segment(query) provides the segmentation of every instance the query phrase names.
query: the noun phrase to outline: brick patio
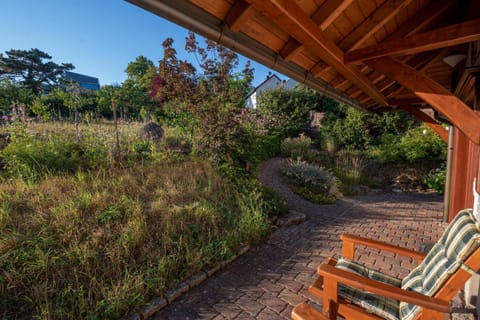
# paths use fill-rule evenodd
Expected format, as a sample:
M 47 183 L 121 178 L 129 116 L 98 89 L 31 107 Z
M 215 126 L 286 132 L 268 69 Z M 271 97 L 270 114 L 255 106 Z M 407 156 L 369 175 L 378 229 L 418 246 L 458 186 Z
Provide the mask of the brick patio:
M 275 172 L 279 162 L 272 161 L 261 168 L 259 177 L 264 183 L 277 189 L 288 201 L 291 208 L 307 214 L 307 221 L 295 226 L 281 228 L 275 231 L 265 243 L 243 255 L 229 266 L 183 296 L 155 316 L 154 319 L 289 319 L 293 306 L 301 302 L 312 299 L 306 290 L 316 276 L 316 267 L 330 257 L 340 255 L 340 245 L 339 236 L 342 232 L 365 236 L 419 250 L 422 245 L 435 242 L 446 226 L 441 220 L 443 207 L 443 198 L 432 194 L 384 193 L 342 199 L 334 205 L 317 206 L 297 197 L 281 184 Z M 374 266 L 380 270 L 398 277 L 403 277 L 415 264 L 408 259 L 399 259 L 392 254 L 360 249 L 356 251 L 359 260 Z M 463 309 L 457 300 L 456 313 L 452 319 L 475 319 L 472 310 Z

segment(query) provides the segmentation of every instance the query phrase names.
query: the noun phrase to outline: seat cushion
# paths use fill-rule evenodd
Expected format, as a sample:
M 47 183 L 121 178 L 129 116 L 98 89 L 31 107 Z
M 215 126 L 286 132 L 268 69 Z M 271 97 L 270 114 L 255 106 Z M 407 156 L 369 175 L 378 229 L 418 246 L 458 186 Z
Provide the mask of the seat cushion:
M 369 312 L 390 320 L 399 320 L 399 301 L 369 293 L 352 287 L 340 284 L 339 287 L 339 295 L 355 304 L 360 306 Z M 397 287 L 401 287 L 401 280 L 368 268 L 364 266 L 347 259 L 340 258 L 335 266 L 338 268 L 347 271 L 378 281 Z
M 420 265 L 409 273 L 402 281 L 401 285 L 402 289 L 414 291 L 421 293 L 428 296 L 434 296 L 437 291 L 442 287 L 445 282 L 462 264 L 465 260 L 480 244 L 480 232 L 478 226 L 473 218 L 471 214 L 471 210 L 462 210 L 454 219 L 447 228 L 439 240 L 430 251 Z M 412 320 L 420 311 L 420 307 L 400 301 L 400 318 L 403 320 Z

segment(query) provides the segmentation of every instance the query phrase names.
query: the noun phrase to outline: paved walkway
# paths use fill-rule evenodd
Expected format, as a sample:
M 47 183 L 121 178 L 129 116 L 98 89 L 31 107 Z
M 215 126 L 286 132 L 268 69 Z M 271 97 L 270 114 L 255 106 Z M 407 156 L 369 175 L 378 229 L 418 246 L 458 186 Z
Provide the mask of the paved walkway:
M 280 180 L 276 171 L 279 165 L 279 159 L 272 159 L 259 166 L 259 178 L 263 183 L 276 189 L 287 199 L 290 209 L 305 213 L 308 220 L 301 224 L 276 230 L 267 242 L 243 255 L 232 264 L 177 300 L 172 304 L 154 317 L 154 319 L 259 319 L 289 319 L 293 306 L 311 298 L 306 290 L 316 276 L 316 267 L 330 256 L 338 256 L 340 252 L 339 234 L 350 233 L 370 237 L 408 247 L 418 249 L 422 244 L 435 242 L 445 227 L 441 220 L 443 206 L 441 197 L 431 194 L 384 193 L 343 199 L 332 205 L 315 205 L 296 196 Z M 360 260 L 394 276 L 403 276 L 411 269 L 413 261 L 405 259 L 400 260 L 388 255 L 380 255 L 378 251 L 357 250 Z M 473 315 L 468 312 L 454 319 L 474 319 Z

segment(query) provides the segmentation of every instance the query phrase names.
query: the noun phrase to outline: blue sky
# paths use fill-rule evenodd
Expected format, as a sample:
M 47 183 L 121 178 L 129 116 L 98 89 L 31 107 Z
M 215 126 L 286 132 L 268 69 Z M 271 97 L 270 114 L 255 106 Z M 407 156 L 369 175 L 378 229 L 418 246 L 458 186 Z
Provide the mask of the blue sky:
M 140 55 L 144 55 L 156 64 L 163 54 L 161 44 L 165 38 L 170 37 L 174 39 L 179 58 L 194 61 L 193 56 L 183 53 L 184 40 L 187 35 L 187 30 L 150 13 L 123 0 L 0 0 L 0 53 L 13 49 L 27 50 L 31 48 L 37 48 L 48 53 L 56 63 L 71 63 L 76 67 L 75 72 L 98 77 L 102 85 L 124 82 L 126 76 L 124 71 L 128 63 Z M 255 72 L 254 86 L 263 81 L 270 70 L 252 61 Z M 240 69 L 245 63 L 246 59 L 241 56 Z

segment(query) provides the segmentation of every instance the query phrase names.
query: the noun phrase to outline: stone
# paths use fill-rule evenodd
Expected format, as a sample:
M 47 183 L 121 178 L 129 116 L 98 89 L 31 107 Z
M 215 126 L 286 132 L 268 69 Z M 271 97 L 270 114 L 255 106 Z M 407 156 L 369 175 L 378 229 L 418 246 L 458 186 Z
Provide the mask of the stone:
M 152 122 L 148 122 L 143 128 L 143 134 L 146 139 L 151 140 L 158 141 L 162 139 L 164 134 L 164 132 L 162 128 L 159 124 Z
M 292 210 L 285 216 L 277 220 L 277 226 L 282 227 L 290 226 L 299 224 L 305 221 L 306 219 L 306 215 Z

